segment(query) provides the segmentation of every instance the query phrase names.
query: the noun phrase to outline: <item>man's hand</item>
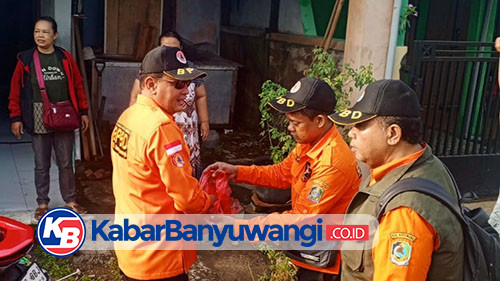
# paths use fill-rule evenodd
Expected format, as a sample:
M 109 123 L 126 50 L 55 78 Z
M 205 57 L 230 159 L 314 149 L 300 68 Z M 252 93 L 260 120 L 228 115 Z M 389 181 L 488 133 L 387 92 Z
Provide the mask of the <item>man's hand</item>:
M 217 196 L 213 195 L 209 195 L 210 201 L 210 205 L 209 209 L 213 207 L 214 202 L 217 201 L 218 197 L 217 199 Z
M 216 177 L 217 175 L 220 171 L 224 171 L 226 174 L 229 180 L 232 180 L 237 178 L 238 170 L 237 166 L 222 162 L 216 162 L 216 163 L 209 165 L 205 170 L 205 171 L 209 171 L 209 170 L 213 171 L 213 177 Z
M 13 122 L 11 125 L 11 131 L 13 134 L 17 139 L 21 139 L 22 135 L 23 134 L 24 134 L 23 126 L 22 122 L 18 121 L 17 122 Z
M 82 115 L 81 118 L 81 128 L 82 132 L 85 132 L 89 127 L 89 122 L 90 124 L 89 117 L 86 115 Z
M 495 47 L 498 53 L 499 51 L 500 53 L 500 37 L 497 37 L 495 41 Z

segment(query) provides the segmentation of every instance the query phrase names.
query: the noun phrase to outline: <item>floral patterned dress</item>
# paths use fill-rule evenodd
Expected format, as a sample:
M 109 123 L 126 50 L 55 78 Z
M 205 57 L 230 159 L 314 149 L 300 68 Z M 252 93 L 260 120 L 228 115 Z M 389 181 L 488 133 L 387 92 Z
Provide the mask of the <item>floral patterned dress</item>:
M 193 176 L 199 179 L 201 175 L 202 171 L 200 148 L 200 143 L 198 131 L 198 116 L 196 108 L 196 96 L 195 89 L 204 84 L 202 78 L 197 78 L 188 86 L 189 94 L 186 96 L 184 108 L 182 112 L 178 112 L 174 114 L 175 121 L 183 133 L 184 139 L 190 150 L 190 160 L 193 170 Z M 194 64 L 188 61 L 189 67 L 194 67 Z

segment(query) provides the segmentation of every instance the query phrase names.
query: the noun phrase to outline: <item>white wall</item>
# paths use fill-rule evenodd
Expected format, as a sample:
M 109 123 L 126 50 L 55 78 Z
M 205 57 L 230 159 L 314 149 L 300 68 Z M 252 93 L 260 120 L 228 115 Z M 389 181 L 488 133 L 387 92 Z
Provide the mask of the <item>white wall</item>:
M 354 68 L 358 68 L 362 65 L 369 65 L 370 63 L 374 65 L 373 74 L 376 80 L 384 78 L 390 34 L 393 9 L 393 1 L 363 0 L 350 0 L 348 10 L 348 17 L 344 57 L 344 63 L 348 63 Z M 361 91 L 356 91 L 350 96 L 351 104 L 361 95 Z
M 53 17 L 56 21 L 58 25 L 58 32 L 59 34 L 55 44 L 67 50 L 71 51 L 71 34 L 72 24 L 71 17 L 72 19 L 71 10 L 71 1 L 67 0 L 41 0 L 41 15 Z

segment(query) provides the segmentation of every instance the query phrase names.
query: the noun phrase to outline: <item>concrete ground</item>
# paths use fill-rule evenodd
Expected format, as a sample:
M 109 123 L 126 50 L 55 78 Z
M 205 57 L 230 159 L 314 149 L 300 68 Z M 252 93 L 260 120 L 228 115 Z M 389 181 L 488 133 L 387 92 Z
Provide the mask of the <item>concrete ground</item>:
M 0 210 L 0 215 L 10 217 L 21 221 L 25 223 L 33 223 L 33 213 L 37 206 L 36 199 L 36 192 L 34 182 L 34 162 L 33 153 L 31 145 L 31 138 L 26 132 L 21 140 L 17 140 L 10 131 L 10 121 L 7 116 L 0 116 Z M 53 207 L 64 206 L 64 202 L 61 197 L 59 191 L 57 167 L 53 159 L 50 171 L 51 185 L 49 196 L 51 200 L 49 207 Z
M 480 207 L 484 209 L 489 213 L 491 213 L 495 205 L 496 201 L 497 200 L 488 200 L 484 201 L 471 203 L 466 204 L 467 207 L 471 209 L 477 208 Z

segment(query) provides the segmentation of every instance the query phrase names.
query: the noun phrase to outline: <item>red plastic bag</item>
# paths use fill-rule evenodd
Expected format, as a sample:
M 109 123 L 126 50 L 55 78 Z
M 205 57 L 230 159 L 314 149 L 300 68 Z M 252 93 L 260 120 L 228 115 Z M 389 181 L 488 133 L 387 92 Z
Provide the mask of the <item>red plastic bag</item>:
M 205 171 L 202 175 L 200 180 L 200 184 L 205 192 L 211 195 L 215 195 L 217 198 L 213 205 L 207 212 L 211 214 L 237 214 L 243 209 L 238 200 L 231 197 L 232 191 L 228 183 L 228 179 L 225 172 L 220 171 L 216 177 L 212 177 L 213 171 Z

